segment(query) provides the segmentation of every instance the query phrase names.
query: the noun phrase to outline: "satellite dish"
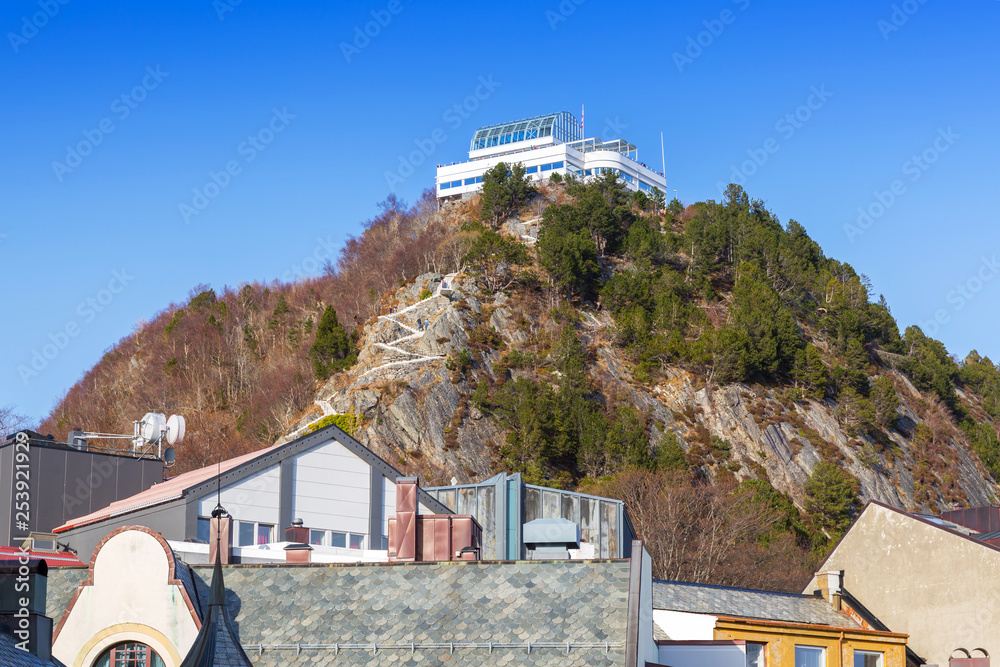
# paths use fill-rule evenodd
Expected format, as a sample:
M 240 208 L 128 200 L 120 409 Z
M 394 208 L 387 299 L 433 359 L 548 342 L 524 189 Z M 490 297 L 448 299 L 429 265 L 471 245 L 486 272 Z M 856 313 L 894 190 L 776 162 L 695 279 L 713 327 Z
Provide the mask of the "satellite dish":
M 171 447 L 167 447 L 163 453 L 163 460 L 168 464 L 172 464 L 175 459 L 175 450 Z
M 186 423 L 184 417 L 179 415 L 171 415 L 166 422 L 166 436 L 167 442 L 171 445 L 179 444 L 184 440 L 186 429 Z
M 160 441 L 162 429 L 167 425 L 165 415 L 158 413 L 147 413 L 140 422 L 140 434 L 143 440 L 147 443 L 154 443 Z

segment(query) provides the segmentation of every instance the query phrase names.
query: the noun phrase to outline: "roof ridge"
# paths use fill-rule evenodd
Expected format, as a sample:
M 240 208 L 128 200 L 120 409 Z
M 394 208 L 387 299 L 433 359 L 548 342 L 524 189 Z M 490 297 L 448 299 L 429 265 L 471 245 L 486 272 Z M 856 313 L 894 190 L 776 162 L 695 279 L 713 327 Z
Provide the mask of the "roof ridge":
M 674 584 L 695 587 L 700 587 L 723 590 L 730 590 L 742 592 L 767 594 L 788 597 L 807 599 L 822 599 L 821 597 L 814 595 L 798 593 L 788 593 L 782 592 L 722 585 L 682 581 L 676 580 L 667 580 L 653 579 L 651 583 Z

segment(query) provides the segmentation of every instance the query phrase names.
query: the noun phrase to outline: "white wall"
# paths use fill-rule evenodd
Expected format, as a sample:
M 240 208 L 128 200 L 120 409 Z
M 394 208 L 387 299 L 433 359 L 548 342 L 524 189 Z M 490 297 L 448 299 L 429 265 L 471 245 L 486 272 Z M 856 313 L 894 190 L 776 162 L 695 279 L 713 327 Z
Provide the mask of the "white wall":
M 746 649 L 745 644 L 739 645 L 661 645 L 659 647 L 659 658 L 657 662 L 662 665 L 670 665 L 670 667 L 746 667 Z
M 638 178 L 650 185 L 658 187 L 666 195 L 666 179 L 649 168 L 642 167 L 639 163 L 615 151 L 592 151 L 585 154 L 563 143 L 505 155 L 472 160 L 437 167 L 437 184 L 463 179 L 463 185 L 442 190 L 438 186 L 437 195 L 443 197 L 481 191 L 481 184 L 464 185 L 464 179 L 481 176 L 501 161 L 508 163 L 520 163 L 527 167 L 563 161 L 564 168 L 529 174 L 530 178 L 547 180 L 553 171 L 565 174 L 581 169 L 613 168 L 629 174 L 634 182 L 625 184 L 632 190 L 638 190 Z
M 638 664 L 643 664 L 656 661 L 657 655 L 657 649 L 654 639 L 652 611 L 652 564 L 650 555 L 643 546 L 641 556 L 641 571 L 639 613 L 640 626 L 639 631 Z
M 331 441 L 293 456 L 293 498 L 292 517 L 303 520 L 305 526 L 309 528 L 347 532 L 368 535 L 369 529 L 371 468 L 368 463 L 359 458 L 336 441 Z
M 396 514 L 396 484 L 387 478 L 383 482 L 383 525 L 383 535 L 388 535 L 388 519 Z M 381 546 L 372 544 L 372 546 Z
M 222 488 L 221 503 L 235 520 L 266 523 L 278 526 L 279 518 L 280 477 L 280 467 L 276 463 L 240 481 Z M 199 516 L 208 517 L 218 501 L 216 492 L 212 492 L 199 500 Z
M 197 636 L 198 628 L 184 600 L 183 586 L 168 584 L 169 564 L 165 549 L 157 538 L 144 531 L 128 530 L 111 537 L 98 552 L 93 572 L 94 585 L 81 587 L 78 598 L 53 645 L 53 655 L 66 665 L 91 665 L 104 650 L 122 641 L 140 641 L 153 647 L 169 667 L 177 667 Z
M 653 611 L 653 620 L 668 636 L 670 640 L 679 641 L 690 641 L 695 640 L 702 641 L 713 640 L 717 617 L 712 615 L 673 611 L 657 609 Z

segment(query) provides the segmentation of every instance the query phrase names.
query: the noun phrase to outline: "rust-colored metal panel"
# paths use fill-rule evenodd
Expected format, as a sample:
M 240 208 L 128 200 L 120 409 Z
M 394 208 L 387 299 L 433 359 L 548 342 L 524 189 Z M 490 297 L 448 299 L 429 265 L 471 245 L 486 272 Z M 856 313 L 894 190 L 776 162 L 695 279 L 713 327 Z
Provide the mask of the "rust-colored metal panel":
M 394 523 L 394 532 L 396 539 L 395 550 L 395 560 L 402 561 L 412 561 L 417 559 L 416 546 L 416 514 L 413 512 L 397 512 Z
M 216 558 L 217 546 L 221 544 L 221 563 L 226 565 L 231 563 L 231 532 L 232 518 L 228 516 L 222 516 L 222 517 L 210 519 L 209 562 L 214 563 Z
M 451 560 L 451 517 L 448 515 L 441 515 L 440 519 L 433 521 L 435 528 L 433 546 L 433 554 L 430 560 Z
M 954 658 L 949 660 L 949 667 L 990 667 L 990 658 L 986 657 L 978 657 L 976 658 Z
M 418 487 L 416 478 L 398 478 L 396 484 L 396 512 L 417 512 L 417 491 Z
M 989 532 L 1000 530 L 1000 508 L 989 506 L 982 507 L 959 509 L 943 512 L 939 515 L 941 519 L 963 526 L 980 533 Z

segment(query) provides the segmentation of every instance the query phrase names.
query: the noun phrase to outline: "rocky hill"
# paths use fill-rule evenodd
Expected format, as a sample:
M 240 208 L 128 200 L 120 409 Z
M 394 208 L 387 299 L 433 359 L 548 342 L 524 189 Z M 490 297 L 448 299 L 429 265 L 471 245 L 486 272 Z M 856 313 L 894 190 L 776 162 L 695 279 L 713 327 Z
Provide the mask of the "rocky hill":
M 427 273 L 383 300 L 385 312 L 362 329 L 358 365 L 326 382 L 316 395 L 315 403 L 284 438 L 292 438 L 325 416 L 337 414 L 356 416 L 355 436 L 392 464 L 421 475 L 429 484 L 446 484 L 453 477 L 463 484 L 496 474 L 506 431 L 497 419 L 469 402 L 480 383 L 496 383 L 505 372 L 504 357 L 528 350 L 533 332 L 546 329 L 546 319 L 531 293 L 482 295 L 472 276 Z M 934 400 L 918 391 L 902 372 L 886 368 L 879 370 L 892 379 L 900 399 L 897 422 L 885 434 L 890 443 L 882 444 L 870 436 L 852 436 L 837 415 L 838 404 L 832 399 L 791 401 L 785 388 L 738 383 L 708 386 L 703 376 L 676 367 L 667 369 L 662 379 L 652 384 L 635 378 L 631 361 L 608 338 L 615 324 L 608 313 L 580 310 L 575 325 L 593 360 L 587 371 L 604 393 L 629 402 L 649 417 L 648 444 L 655 449 L 665 428 L 677 434 L 690 460 L 713 481 L 721 477 L 764 478 L 804 509 L 807 504 L 805 484 L 816 464 L 825 458 L 836 461 L 858 480 L 861 497 L 911 509 L 930 509 L 915 499 L 915 476 L 920 454 L 913 438 Z M 947 447 L 954 459 L 954 478 L 930 500 L 937 507 L 950 507 L 952 503 L 988 504 L 996 500 L 997 485 L 956 429 Z M 474 338 L 484 327 L 497 332 L 503 343 L 479 348 L 476 360 L 464 371 L 449 370 L 449 361 L 475 348 Z M 712 448 L 712 436 L 729 444 L 728 452 Z M 443 279 L 455 289 L 448 295 L 439 294 Z M 418 331 L 418 319 L 427 323 Z
M 735 185 L 722 200 L 682 207 L 628 192 L 610 176 L 591 184 L 504 182 L 500 181 L 486 184 L 488 196 L 438 207 L 430 192 L 412 208 L 391 197 L 320 279 L 216 291 L 199 285 L 185 304 L 173 304 L 120 342 L 78 383 L 39 428 L 61 436 L 75 426 L 114 432 L 150 408 L 188 416 L 188 439 L 178 454 L 178 472 L 289 439 L 329 421 L 341 424 L 390 463 L 430 484 L 479 480 L 501 471 L 520 472 L 532 483 L 585 489 L 622 498 L 653 555 L 658 576 L 793 590 L 868 498 L 921 512 L 996 501 L 1000 471 L 1000 368 L 974 352 L 959 363 L 915 326 L 900 332 L 884 300 L 875 301 L 864 276 L 826 255 L 795 220 L 783 224 Z

